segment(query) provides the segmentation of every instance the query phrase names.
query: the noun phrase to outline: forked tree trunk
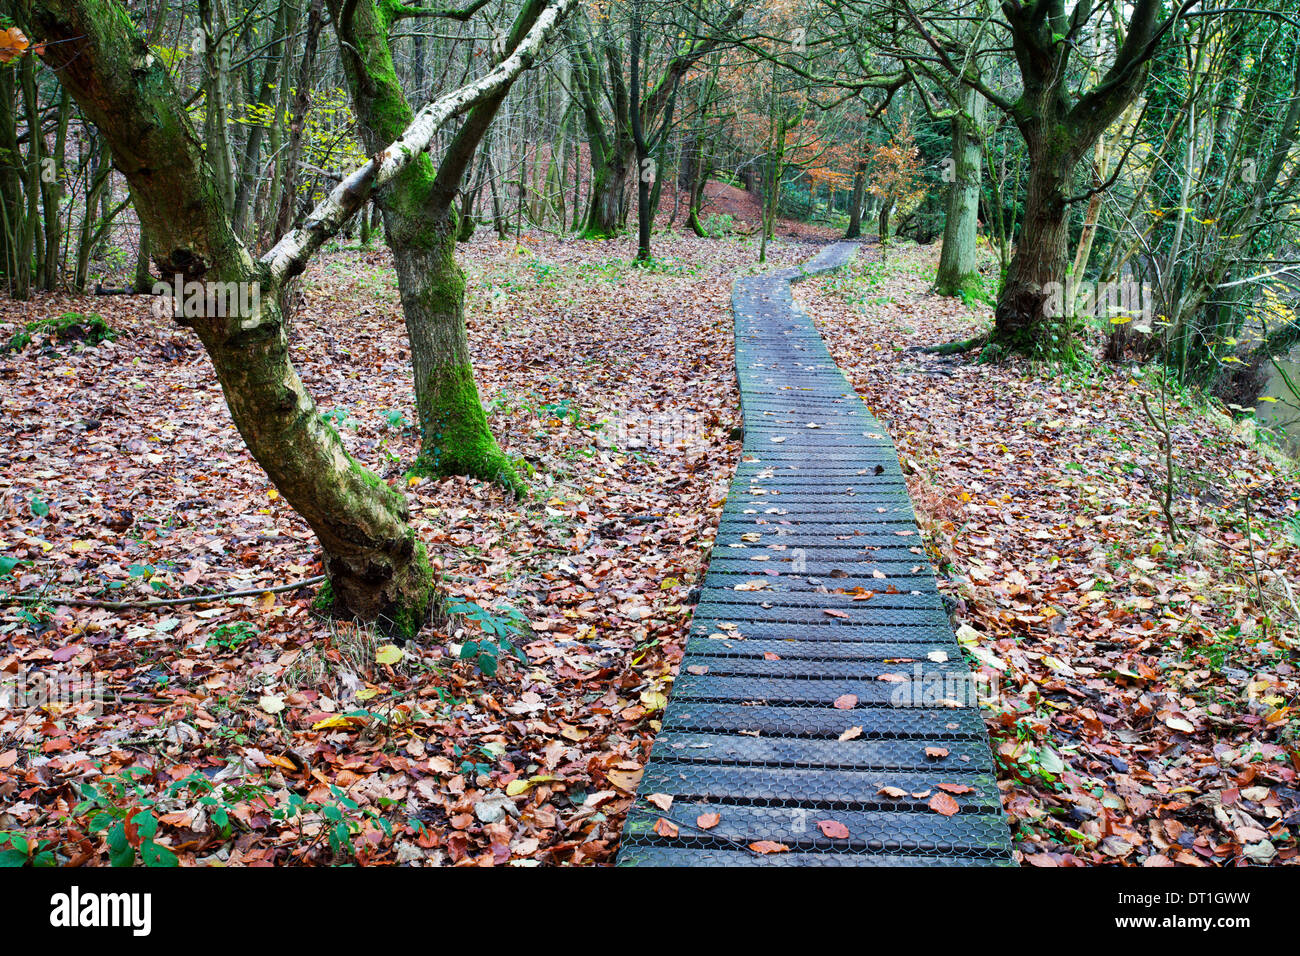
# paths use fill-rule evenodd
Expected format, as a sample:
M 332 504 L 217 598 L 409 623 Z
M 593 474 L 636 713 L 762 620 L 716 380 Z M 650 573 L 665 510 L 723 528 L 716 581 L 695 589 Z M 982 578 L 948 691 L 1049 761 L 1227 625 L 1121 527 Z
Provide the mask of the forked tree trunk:
M 383 214 L 385 239 L 394 257 L 404 316 L 410 340 L 418 420 L 421 428 L 421 454 L 414 468 L 433 475 L 466 475 L 500 483 L 518 494 L 525 488 L 491 433 L 474 381 L 465 322 L 465 281 L 454 255 L 458 224 L 455 197 L 464 172 L 506 93 L 502 93 L 474 109 L 443 157 L 443 168 L 437 171 L 428 155 L 422 154 L 377 198 Z M 388 38 L 396 8 L 367 1 L 328 0 L 332 18 L 345 51 L 344 65 L 363 141 L 372 155 L 399 137 L 414 115 L 396 78 Z M 515 43 L 534 23 L 543 4 L 529 0 L 514 26 Z
M 389 618 L 402 633 L 414 633 L 426 617 L 432 600 L 432 573 L 424 548 L 407 522 L 405 498 L 351 458 L 337 433 L 322 419 L 292 365 L 277 293 L 267 268 L 251 258 L 224 211 L 223 196 L 164 66 L 139 37 L 124 6 L 99 0 L 28 0 L 23 7 L 26 23 L 46 42 L 43 57 L 108 141 L 116 166 L 127 177 L 161 276 L 205 283 L 236 283 L 257 296 L 249 312 L 185 318 L 208 352 L 232 417 L 247 446 L 287 502 L 301 514 L 319 538 L 335 605 L 364 619 Z
M 1073 360 L 1077 346 L 1070 309 L 1061 307 L 1068 268 L 1068 214 L 1074 168 L 1143 88 L 1150 71 L 1150 59 L 1174 19 L 1161 20 L 1164 5 L 1158 0 L 1133 0 L 1126 34 L 1101 80 L 1071 103 L 1069 59 L 1074 47 L 1073 28 L 1061 33 L 1048 13 L 1047 0 L 1030 3 L 1003 5 L 1023 81 L 1023 94 L 1013 103 L 1002 101 L 1024 138 L 1030 165 L 1023 222 L 995 312 L 995 327 L 989 343 L 997 350 L 1014 350 L 1044 358 Z M 1085 19 L 1091 7 L 1078 4 L 1070 17 Z M 998 103 L 999 95 L 986 86 L 982 92 Z

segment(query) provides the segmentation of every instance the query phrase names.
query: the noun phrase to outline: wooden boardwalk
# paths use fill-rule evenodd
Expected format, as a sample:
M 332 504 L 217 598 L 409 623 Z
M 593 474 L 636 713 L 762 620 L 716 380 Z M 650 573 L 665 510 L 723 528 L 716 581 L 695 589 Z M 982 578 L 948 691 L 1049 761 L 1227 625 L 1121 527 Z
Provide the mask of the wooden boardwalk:
M 745 420 L 744 450 L 727 501 L 682 664 L 635 801 L 624 826 L 619 865 L 937 865 L 1010 863 L 1010 846 L 985 733 L 969 678 L 924 553 L 895 449 L 836 365 L 810 319 L 792 304 L 790 281 L 837 267 L 851 259 L 857 244 L 837 242 L 803 267 L 737 281 L 733 294 L 737 368 Z

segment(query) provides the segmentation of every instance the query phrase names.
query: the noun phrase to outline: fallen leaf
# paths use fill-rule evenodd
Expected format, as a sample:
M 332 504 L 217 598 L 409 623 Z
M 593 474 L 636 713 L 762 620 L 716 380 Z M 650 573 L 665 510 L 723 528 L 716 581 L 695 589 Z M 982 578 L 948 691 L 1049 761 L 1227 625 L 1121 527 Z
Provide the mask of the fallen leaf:
M 946 793 L 941 792 L 934 794 L 927 805 L 935 812 L 945 816 L 951 816 L 957 814 L 960 808 L 956 800 L 951 796 Z

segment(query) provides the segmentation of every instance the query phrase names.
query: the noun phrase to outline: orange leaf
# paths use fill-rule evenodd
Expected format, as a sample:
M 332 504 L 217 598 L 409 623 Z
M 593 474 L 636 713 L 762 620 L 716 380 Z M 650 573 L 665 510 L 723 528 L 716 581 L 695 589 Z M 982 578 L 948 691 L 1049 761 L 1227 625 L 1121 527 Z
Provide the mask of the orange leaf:
M 925 748 L 925 753 L 927 757 L 936 759 L 945 757 L 949 755 L 949 750 L 942 747 L 931 747 L 929 746 Z
M 962 784 L 941 783 L 937 785 L 938 789 L 945 791 L 952 794 L 963 794 L 973 792 L 973 787 Z
M 850 694 L 845 694 L 835 699 L 833 703 L 834 708 L 845 710 L 852 709 L 858 704 L 858 699 L 856 695 Z
M 764 855 L 768 854 L 789 852 L 789 847 L 785 844 L 773 841 L 764 840 L 751 843 L 747 846 L 753 852 Z
M 951 816 L 957 814 L 959 810 L 959 805 L 955 799 L 946 793 L 941 792 L 934 794 L 927 805 L 935 812 L 945 816 Z
M 674 838 L 678 836 L 679 830 L 678 826 L 665 818 L 660 817 L 657 821 L 653 828 L 654 832 L 663 837 L 668 838 Z
M 837 821 L 829 820 L 818 821 L 817 826 L 825 836 L 835 839 L 847 839 L 850 835 L 849 831 L 845 825 Z
M 0 31 L 0 64 L 7 64 L 27 50 L 30 44 L 24 33 L 18 27 L 12 27 L 6 30 Z
M 717 813 L 706 813 L 698 816 L 696 820 L 696 824 L 700 829 L 707 830 L 711 829 L 720 823 L 721 816 Z

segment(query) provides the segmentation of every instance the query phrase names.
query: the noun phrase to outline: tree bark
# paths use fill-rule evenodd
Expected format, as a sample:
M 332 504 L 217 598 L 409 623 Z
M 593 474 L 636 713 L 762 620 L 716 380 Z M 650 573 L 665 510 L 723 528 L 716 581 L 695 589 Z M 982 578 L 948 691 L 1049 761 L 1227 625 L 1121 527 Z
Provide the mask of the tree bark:
M 866 186 L 866 160 L 862 159 L 857 162 L 854 175 L 849 224 L 845 235 L 845 239 L 855 239 L 861 237 L 861 223 L 865 200 Z
M 984 99 L 977 91 L 968 87 L 962 87 L 962 103 L 951 119 L 953 178 L 946 200 L 945 227 L 935 289 L 938 294 L 950 296 L 979 294 L 981 287 L 977 258 L 977 234 L 982 172 L 982 144 L 980 134 L 984 109 Z
M 250 451 L 288 503 L 304 517 L 319 539 L 335 605 L 366 620 L 386 618 L 402 633 L 414 634 L 426 617 L 432 600 L 432 574 L 425 550 L 408 525 L 405 498 L 355 461 L 347 452 L 338 434 L 323 420 L 294 369 L 269 267 L 253 260 L 233 229 L 224 205 L 224 197 L 165 68 L 139 36 L 123 6 L 103 0 L 23 0 L 26 20 L 46 43 L 43 55 L 85 114 L 108 140 L 116 165 L 128 181 L 162 276 L 186 281 L 236 283 L 256 293 L 256 305 L 246 313 L 193 315 L 180 320 L 194 330 L 210 357 L 232 417 Z
M 465 279 L 453 255 L 459 221 L 455 202 L 463 176 L 509 89 L 509 84 L 471 110 L 436 168 L 427 154 L 418 155 L 378 198 L 384 219 L 385 237 L 395 261 L 403 310 L 410 340 L 418 417 L 421 428 L 421 452 L 415 468 L 436 475 L 460 474 L 500 483 L 517 494 L 525 487 L 492 435 L 475 386 L 465 324 Z M 365 0 L 329 0 L 331 16 L 345 52 L 344 65 L 363 141 L 372 154 L 399 137 L 414 115 L 398 82 L 387 35 L 398 8 Z M 528 0 L 511 29 L 510 48 L 517 46 L 546 6 L 541 0 Z

